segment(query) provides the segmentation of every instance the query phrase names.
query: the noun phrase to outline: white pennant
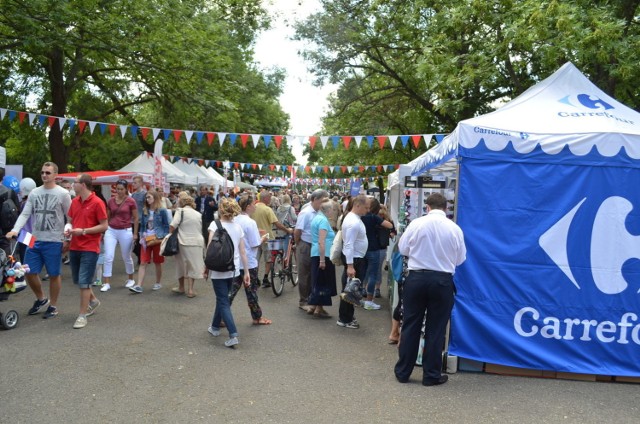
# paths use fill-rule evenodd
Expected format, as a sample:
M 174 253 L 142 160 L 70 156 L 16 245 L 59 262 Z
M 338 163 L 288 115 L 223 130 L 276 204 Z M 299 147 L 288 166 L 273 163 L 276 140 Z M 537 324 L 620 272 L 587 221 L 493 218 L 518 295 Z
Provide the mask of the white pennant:
M 347 169 L 349 173 L 351 173 L 353 168 L 352 166 L 347 166 Z
M 185 130 L 185 136 L 187 144 L 190 144 L 190 141 L 193 135 L 193 133 L 194 131 L 189 130 Z
M 161 130 L 162 129 L 156 128 L 152 128 L 153 139 L 154 141 L 158 139 L 158 136 Z
M 120 125 L 120 129 L 121 137 L 124 139 L 126 135 L 127 129 L 128 131 L 128 126 L 126 125 Z
M 257 148 L 257 145 L 259 141 L 261 135 L 259 134 L 251 134 L 252 139 L 254 147 L 255 148 Z
M 305 136 L 298 136 L 298 142 L 297 146 L 302 147 L 304 146 L 305 140 L 306 140 L 309 138 Z
M 429 148 L 429 145 L 433 136 L 433 134 L 422 134 L 424 141 L 427 148 Z
M 90 134 L 93 134 L 93 132 L 97 123 L 98 122 L 93 121 L 89 121 L 89 124 Z
M 218 135 L 220 146 L 222 146 L 227 135 L 227 133 L 222 132 L 221 131 Z
M 263 167 L 263 164 L 258 164 L 258 169 L 261 171 Z
M 60 117 L 59 116 L 58 120 L 60 131 L 62 131 L 65 124 L 67 120 L 66 118 Z
M 8 109 L 2 108 L 0 108 L 0 120 L 3 120 L 6 114 L 7 110 Z
M 321 136 L 320 139 L 323 149 L 324 147 L 325 149 L 329 138 L 329 136 Z
M 396 135 L 390 135 L 389 138 L 390 145 L 393 150 L 397 140 L 398 136 Z
M 357 147 L 360 147 L 361 142 L 363 138 L 363 136 L 355 136 L 354 139 Z
M 34 113 L 30 113 L 28 114 L 29 120 L 29 124 L 32 125 L 33 125 L 34 121 L 36 117 L 36 114 Z
M 296 139 L 296 137 L 291 135 L 287 135 L 286 138 L 287 144 L 289 148 L 293 147 L 294 143 Z

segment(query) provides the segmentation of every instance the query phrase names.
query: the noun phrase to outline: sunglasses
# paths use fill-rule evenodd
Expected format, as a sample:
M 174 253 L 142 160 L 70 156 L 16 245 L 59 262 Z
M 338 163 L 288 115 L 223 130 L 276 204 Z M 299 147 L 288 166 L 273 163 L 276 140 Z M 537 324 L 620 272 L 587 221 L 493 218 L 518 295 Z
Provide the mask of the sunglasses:
M 50 171 L 41 171 L 41 175 L 50 175 L 53 173 Z
M 127 180 L 121 179 L 116 182 L 117 185 L 122 185 L 126 187 L 128 184 Z

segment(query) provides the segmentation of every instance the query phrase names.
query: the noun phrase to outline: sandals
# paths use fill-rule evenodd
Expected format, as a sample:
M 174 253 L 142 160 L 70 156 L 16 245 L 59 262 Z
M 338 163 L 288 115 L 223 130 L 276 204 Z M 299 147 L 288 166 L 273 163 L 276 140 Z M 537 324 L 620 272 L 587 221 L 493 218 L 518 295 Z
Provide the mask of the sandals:
M 315 309 L 317 310 L 313 313 L 314 317 L 319 318 L 329 318 L 331 317 L 329 313 L 325 310 L 324 309 L 320 310 Z
M 172 293 L 179 294 L 185 294 L 185 292 L 184 290 L 180 290 L 179 287 L 174 287 L 171 289 Z
M 268 325 L 272 324 L 272 321 L 263 317 L 262 317 L 257 320 L 253 320 L 253 325 Z
M 197 296 L 198 295 L 194 292 L 190 293 L 188 293 L 187 292 L 186 297 L 191 298 L 193 298 Z

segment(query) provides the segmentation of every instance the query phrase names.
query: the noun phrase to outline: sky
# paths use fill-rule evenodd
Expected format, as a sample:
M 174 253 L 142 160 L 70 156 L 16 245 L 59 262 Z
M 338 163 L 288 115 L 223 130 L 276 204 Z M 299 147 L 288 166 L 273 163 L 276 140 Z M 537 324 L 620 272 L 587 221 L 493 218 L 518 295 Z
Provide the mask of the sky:
M 257 40 L 255 48 L 255 58 L 262 68 L 266 69 L 276 66 L 283 68 L 286 72 L 287 76 L 285 80 L 283 93 L 280 98 L 281 107 L 290 117 L 290 129 L 287 135 L 302 136 L 309 136 L 321 131 L 321 119 L 328 107 L 327 97 L 336 88 L 329 86 L 320 88 L 313 86 L 313 77 L 307 70 L 308 66 L 296 52 L 304 47 L 303 43 L 290 40 L 294 34 L 293 24 L 321 8 L 318 0 L 264 0 L 263 4 L 272 15 L 273 28 L 260 34 Z M 306 165 L 307 159 L 302 154 L 302 145 L 296 142 L 292 149 L 294 155 L 299 164 Z

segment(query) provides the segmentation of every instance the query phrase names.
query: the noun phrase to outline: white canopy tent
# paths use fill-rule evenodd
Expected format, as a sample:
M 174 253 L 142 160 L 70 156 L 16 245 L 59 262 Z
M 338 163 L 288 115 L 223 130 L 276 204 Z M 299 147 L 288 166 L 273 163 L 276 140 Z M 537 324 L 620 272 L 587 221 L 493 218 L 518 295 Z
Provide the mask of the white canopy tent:
M 212 185 L 221 185 L 221 182 L 217 180 L 212 176 L 196 164 L 192 162 L 190 163 L 181 159 L 172 164 L 186 174 L 196 179 L 195 183 L 199 185 L 201 184 Z
M 167 177 L 168 183 L 187 184 L 197 184 L 197 178 L 187 174 L 176 167 L 163 157 L 161 159 L 162 171 Z M 139 156 L 119 170 L 121 172 L 131 172 L 149 174 L 154 174 L 154 158 L 146 152 L 142 152 Z

